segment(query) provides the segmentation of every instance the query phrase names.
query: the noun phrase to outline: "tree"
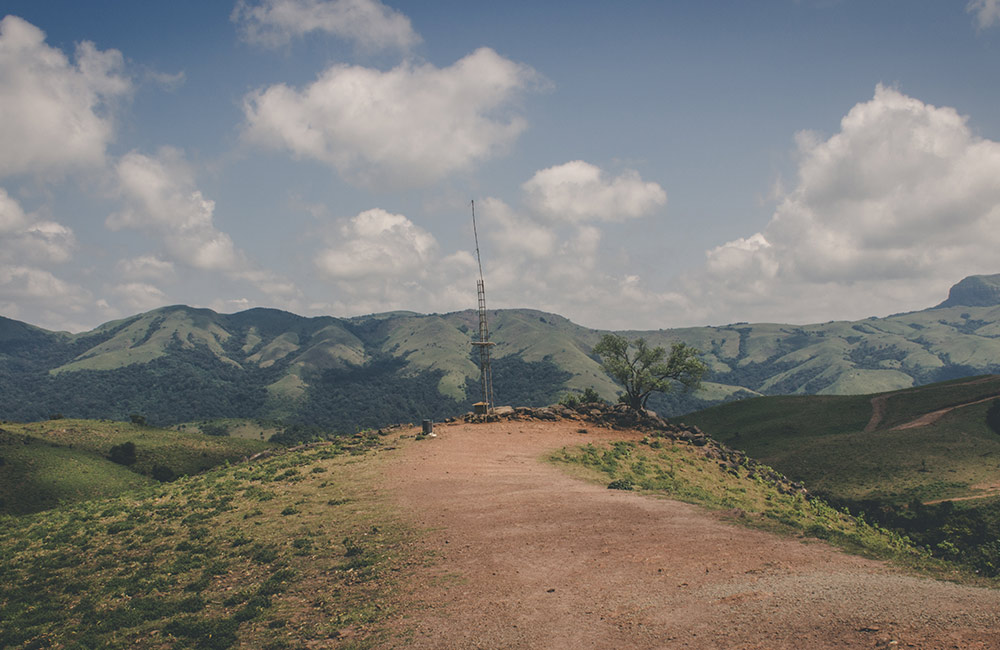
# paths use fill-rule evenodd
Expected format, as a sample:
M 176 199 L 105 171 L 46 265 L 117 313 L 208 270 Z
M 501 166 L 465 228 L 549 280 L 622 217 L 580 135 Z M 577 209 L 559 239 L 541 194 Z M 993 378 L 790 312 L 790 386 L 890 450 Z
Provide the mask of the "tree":
M 111 447 L 108 458 L 113 462 L 122 465 L 128 466 L 136 463 L 136 446 L 132 441 L 127 442 L 117 445 Z
M 1000 434 L 1000 400 L 994 400 L 986 413 L 986 422 L 987 424 L 993 432 Z
M 645 409 L 647 400 L 652 392 L 669 392 L 675 383 L 681 384 L 687 389 L 697 388 L 708 367 L 698 358 L 699 350 L 680 342 L 673 343 L 669 354 L 662 346 L 650 347 L 642 337 L 632 341 L 615 334 L 605 334 L 593 349 L 593 353 L 600 356 L 604 370 L 626 389 L 620 400 L 635 410 Z

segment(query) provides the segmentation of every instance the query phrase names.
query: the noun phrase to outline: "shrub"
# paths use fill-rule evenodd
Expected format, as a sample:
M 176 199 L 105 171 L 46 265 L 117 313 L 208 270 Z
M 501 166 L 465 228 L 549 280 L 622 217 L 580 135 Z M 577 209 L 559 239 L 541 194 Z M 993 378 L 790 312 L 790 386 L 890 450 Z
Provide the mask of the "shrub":
M 121 465 L 130 466 L 136 462 L 136 448 L 134 442 L 128 441 L 110 448 L 108 457 L 111 461 Z
M 991 405 L 986 414 L 986 421 L 991 430 L 1000 435 L 1000 400 L 994 400 Z
M 608 484 L 608 489 L 627 490 L 634 490 L 634 485 L 632 481 L 628 479 L 617 479 Z
M 176 476 L 175 472 L 165 465 L 158 464 L 153 466 L 151 473 L 152 478 L 161 482 L 168 482 L 174 480 Z
M 569 408 L 573 408 L 577 407 L 580 403 L 579 397 L 572 393 L 568 393 L 560 400 L 560 404 Z
M 200 427 L 202 433 L 206 435 L 217 437 L 226 437 L 230 435 L 230 432 L 228 427 L 222 424 L 214 423 L 207 423 Z

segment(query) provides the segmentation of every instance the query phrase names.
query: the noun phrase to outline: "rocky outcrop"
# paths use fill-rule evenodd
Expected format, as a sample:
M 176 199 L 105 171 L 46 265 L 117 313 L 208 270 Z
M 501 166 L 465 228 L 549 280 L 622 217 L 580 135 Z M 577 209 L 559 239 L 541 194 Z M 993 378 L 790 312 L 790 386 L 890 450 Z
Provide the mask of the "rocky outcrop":
M 1000 274 L 993 275 L 977 275 L 967 277 L 951 287 L 948 298 L 935 308 L 940 308 L 964 306 L 976 307 L 1000 305 Z

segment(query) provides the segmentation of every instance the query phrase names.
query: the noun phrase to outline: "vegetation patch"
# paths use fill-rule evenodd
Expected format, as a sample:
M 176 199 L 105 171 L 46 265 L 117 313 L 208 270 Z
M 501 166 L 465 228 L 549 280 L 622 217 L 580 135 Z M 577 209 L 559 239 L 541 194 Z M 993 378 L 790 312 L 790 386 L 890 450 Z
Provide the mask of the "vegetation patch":
M 365 647 L 379 639 L 378 625 L 389 612 L 390 576 L 406 564 L 402 548 L 406 533 L 364 487 L 367 463 L 358 463 L 359 456 L 378 446 L 377 436 L 320 444 L 253 462 L 227 466 L 114 499 L 92 500 L 29 515 L 0 516 L 0 647 L 153 648 L 305 647 L 306 640 L 325 639 L 333 646 L 344 632 L 356 647 Z M 293 470 L 301 481 L 273 480 Z
M 607 444 L 590 444 L 574 448 L 566 448 L 552 455 L 551 460 L 559 464 L 581 466 L 596 480 L 613 479 L 608 488 L 627 489 L 632 488 L 719 510 L 729 510 L 740 523 L 765 529 L 796 533 L 825 540 L 848 551 L 867 556 L 900 561 L 913 566 L 934 567 L 927 553 L 916 548 L 908 539 L 882 527 L 833 508 L 823 500 L 799 491 L 787 489 L 785 481 L 773 479 L 777 474 L 767 467 L 748 463 L 734 466 L 718 462 L 706 456 L 700 448 L 684 443 L 652 437 L 644 439 L 641 443 L 623 441 Z
M 805 484 L 829 502 L 906 536 L 934 555 L 989 577 L 1000 576 L 1000 498 L 1000 482 L 997 478 L 1000 467 L 1000 438 L 990 424 L 1000 377 L 976 377 L 873 396 L 840 397 L 832 396 L 766 397 L 716 407 L 685 416 L 685 421 L 696 425 L 721 442 L 742 450 Z M 921 419 L 937 412 L 937 417 Z
M 4 457 L 4 470 L 0 475 L 0 513 L 25 514 L 80 500 L 113 496 L 185 475 L 193 475 L 225 463 L 238 461 L 273 446 L 259 441 L 222 437 L 210 437 L 195 432 L 166 430 L 134 423 L 60 418 L 38 422 L 4 424 L 0 432 L 0 457 Z

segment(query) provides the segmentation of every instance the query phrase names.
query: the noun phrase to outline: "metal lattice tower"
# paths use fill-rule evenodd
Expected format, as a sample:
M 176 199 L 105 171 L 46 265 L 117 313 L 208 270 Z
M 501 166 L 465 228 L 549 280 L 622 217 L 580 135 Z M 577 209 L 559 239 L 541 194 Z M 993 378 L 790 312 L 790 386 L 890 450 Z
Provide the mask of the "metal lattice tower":
M 477 262 L 479 269 L 479 277 L 477 284 L 479 323 L 479 337 L 477 341 L 473 341 L 472 345 L 479 348 L 480 356 L 480 368 L 481 374 L 480 379 L 482 394 L 482 404 L 487 414 L 492 412 L 494 404 L 490 348 L 495 344 L 489 341 L 485 295 L 485 290 L 475 217 L 474 199 L 471 203 Z

